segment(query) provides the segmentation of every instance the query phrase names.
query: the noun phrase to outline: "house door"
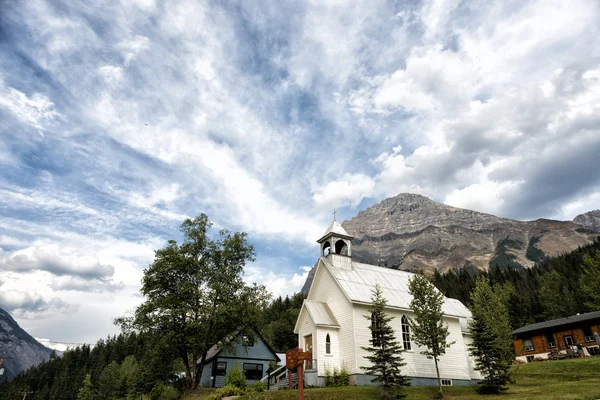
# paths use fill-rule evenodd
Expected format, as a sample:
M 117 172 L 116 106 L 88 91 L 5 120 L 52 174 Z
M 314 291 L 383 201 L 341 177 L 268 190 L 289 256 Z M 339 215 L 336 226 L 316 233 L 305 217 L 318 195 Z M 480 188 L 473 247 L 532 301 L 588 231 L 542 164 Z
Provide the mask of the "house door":
M 563 337 L 565 344 L 566 347 L 572 346 L 574 343 L 572 335 L 567 335 Z
M 312 335 L 308 335 L 304 337 L 304 351 L 307 352 L 313 352 L 313 340 Z M 306 361 L 305 368 L 307 369 L 311 369 L 313 368 L 312 364 L 312 360 L 308 361 Z

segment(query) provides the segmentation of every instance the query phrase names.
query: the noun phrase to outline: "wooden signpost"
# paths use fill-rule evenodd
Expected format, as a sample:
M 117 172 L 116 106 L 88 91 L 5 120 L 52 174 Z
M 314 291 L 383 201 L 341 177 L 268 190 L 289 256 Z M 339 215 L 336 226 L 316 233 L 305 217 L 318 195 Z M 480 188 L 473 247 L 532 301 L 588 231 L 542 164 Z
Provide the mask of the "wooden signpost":
M 298 400 L 304 400 L 303 393 L 303 369 L 304 361 L 312 361 L 312 352 L 305 352 L 300 348 L 298 347 L 293 349 L 286 352 L 286 367 L 288 371 L 288 381 L 289 389 L 292 389 L 292 369 L 297 367 L 298 385 Z

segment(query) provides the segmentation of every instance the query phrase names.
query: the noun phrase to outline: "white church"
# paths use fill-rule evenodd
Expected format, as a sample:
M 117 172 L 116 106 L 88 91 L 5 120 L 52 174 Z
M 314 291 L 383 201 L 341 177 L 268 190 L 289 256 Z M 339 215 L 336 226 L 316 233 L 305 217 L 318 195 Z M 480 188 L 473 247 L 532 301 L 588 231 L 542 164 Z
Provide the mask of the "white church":
M 409 279 L 415 274 L 352 261 L 351 237 L 335 219 L 320 239 L 321 254 L 307 298 L 303 304 L 294 331 L 298 335 L 300 348 L 313 353 L 313 361 L 306 366 L 305 379 L 307 385 L 324 386 L 325 371 L 344 367 L 350 375 L 351 385 L 370 385 L 372 377 L 365 374 L 361 367 L 370 365 L 365 357 L 369 353 L 361 348 L 370 346 L 370 308 L 372 291 L 378 283 L 388 304 L 387 313 L 394 318 L 391 323 L 396 333 L 397 340 L 404 348 L 403 356 L 406 363 L 401 370 L 403 374 L 412 378 L 412 386 L 437 386 L 437 378 L 434 361 L 420 354 L 423 349 L 417 346 L 412 339 L 408 319 L 414 315 L 409 306 L 412 298 L 408 289 Z M 469 310 L 458 300 L 446 298 L 443 306 L 445 322 L 449 328 L 448 342 L 455 342 L 440 359 L 439 367 L 443 385 L 473 385 L 481 376 L 474 369 L 474 361 L 468 352 L 468 345 L 471 341 L 467 327 L 467 322 L 471 315 Z

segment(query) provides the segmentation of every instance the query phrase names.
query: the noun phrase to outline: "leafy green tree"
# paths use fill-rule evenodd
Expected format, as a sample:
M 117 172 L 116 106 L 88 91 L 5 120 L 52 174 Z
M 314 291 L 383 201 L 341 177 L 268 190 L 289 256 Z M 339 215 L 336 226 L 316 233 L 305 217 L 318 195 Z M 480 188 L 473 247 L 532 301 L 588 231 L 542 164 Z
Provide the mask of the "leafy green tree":
M 476 365 L 475 369 L 483 375 L 484 379 L 479 388 L 479 392 L 483 394 L 498 393 L 506 389 L 506 385 L 510 379 L 510 368 L 514 355 L 512 344 L 511 329 L 508 311 L 503 301 L 501 293 L 492 289 L 486 277 L 478 277 L 475 289 L 471 292 L 472 306 L 472 319 L 469 326 L 474 340 L 468 348 L 475 359 Z
M 600 310 L 600 250 L 596 250 L 594 257 L 588 254 L 583 255 L 582 270 L 579 282 L 580 283 L 581 291 L 585 299 L 585 305 L 589 311 L 595 311 Z
M 172 345 L 175 352 L 182 361 L 186 371 L 186 384 L 188 388 L 197 388 L 208 350 L 226 337 L 243 327 L 256 324 L 269 297 L 263 286 L 247 286 L 242 278 L 245 264 L 255 259 L 254 247 L 248 242 L 246 233 L 232 233 L 222 229 L 215 240 L 207 233 L 212 225 L 207 216 L 202 214 L 194 219 L 186 219 L 180 228 L 185 240 L 180 244 L 171 239 L 166 247 L 155 252 L 155 260 L 144 272 L 141 291 L 146 300 L 136 309 L 135 318 L 122 318 L 115 321 L 125 329 L 133 329 L 158 335 Z
M 413 333 L 414 342 L 418 345 L 427 348 L 420 353 L 434 360 L 438 380 L 438 384 L 440 396 L 443 396 L 440 373 L 438 363 L 439 359 L 454 342 L 448 343 L 447 338 L 449 334 L 449 330 L 447 325 L 443 323 L 443 312 L 442 308 L 444 301 L 444 297 L 425 276 L 417 273 L 409 282 L 409 291 L 413 298 L 410 304 L 410 308 L 414 311 L 415 316 L 408 321 Z
M 119 365 L 114 361 L 113 361 L 105 367 L 101 373 L 99 378 L 97 388 L 100 398 L 108 400 L 116 399 L 120 397 L 121 380 L 120 369 Z
M 81 387 L 77 395 L 77 400 L 93 400 L 93 387 L 91 381 L 91 375 L 87 374 L 84 379 Z
M 138 362 L 136 360 L 135 356 L 129 354 L 124 360 L 120 367 L 120 376 L 123 388 L 123 390 L 127 396 L 133 396 L 139 392 L 140 370 Z
M 402 387 L 410 385 L 410 380 L 405 376 L 401 374 L 401 367 L 407 364 L 403 360 L 402 354 L 404 350 L 396 340 L 394 330 L 389 323 L 394 319 L 385 313 L 385 309 L 387 302 L 382 293 L 380 286 L 378 284 L 372 292 L 372 306 L 370 310 L 371 314 L 363 316 L 372 322 L 369 327 L 371 331 L 370 347 L 361 347 L 372 354 L 364 357 L 371 362 L 371 366 L 367 367 L 360 367 L 368 374 L 374 376 L 372 382 L 380 384 L 385 390 L 394 395 L 399 395 L 399 391 Z

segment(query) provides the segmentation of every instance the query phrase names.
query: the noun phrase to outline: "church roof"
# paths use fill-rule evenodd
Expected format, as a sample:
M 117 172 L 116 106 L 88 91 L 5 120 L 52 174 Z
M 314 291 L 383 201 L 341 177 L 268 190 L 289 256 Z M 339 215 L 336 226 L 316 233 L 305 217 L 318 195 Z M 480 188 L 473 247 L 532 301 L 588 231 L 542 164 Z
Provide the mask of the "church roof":
M 305 300 L 304 305 L 310 315 L 312 320 L 315 325 L 335 326 L 339 326 L 337 321 L 328 305 L 326 303 L 307 300 Z
M 402 271 L 351 261 L 351 268 L 336 262 L 338 257 L 322 257 L 321 259 L 325 264 L 349 299 L 353 302 L 370 304 L 373 289 L 378 283 L 389 307 L 409 309 L 412 298 L 409 292 L 409 279 L 413 277 L 413 273 Z M 445 297 L 443 308 L 444 314 L 464 318 L 470 318 L 472 313 L 458 300 Z
M 325 239 L 328 235 L 332 234 L 336 234 L 336 235 L 348 238 L 352 238 L 340 224 L 335 220 L 330 224 L 325 232 L 322 236 L 317 242 L 320 242 Z

